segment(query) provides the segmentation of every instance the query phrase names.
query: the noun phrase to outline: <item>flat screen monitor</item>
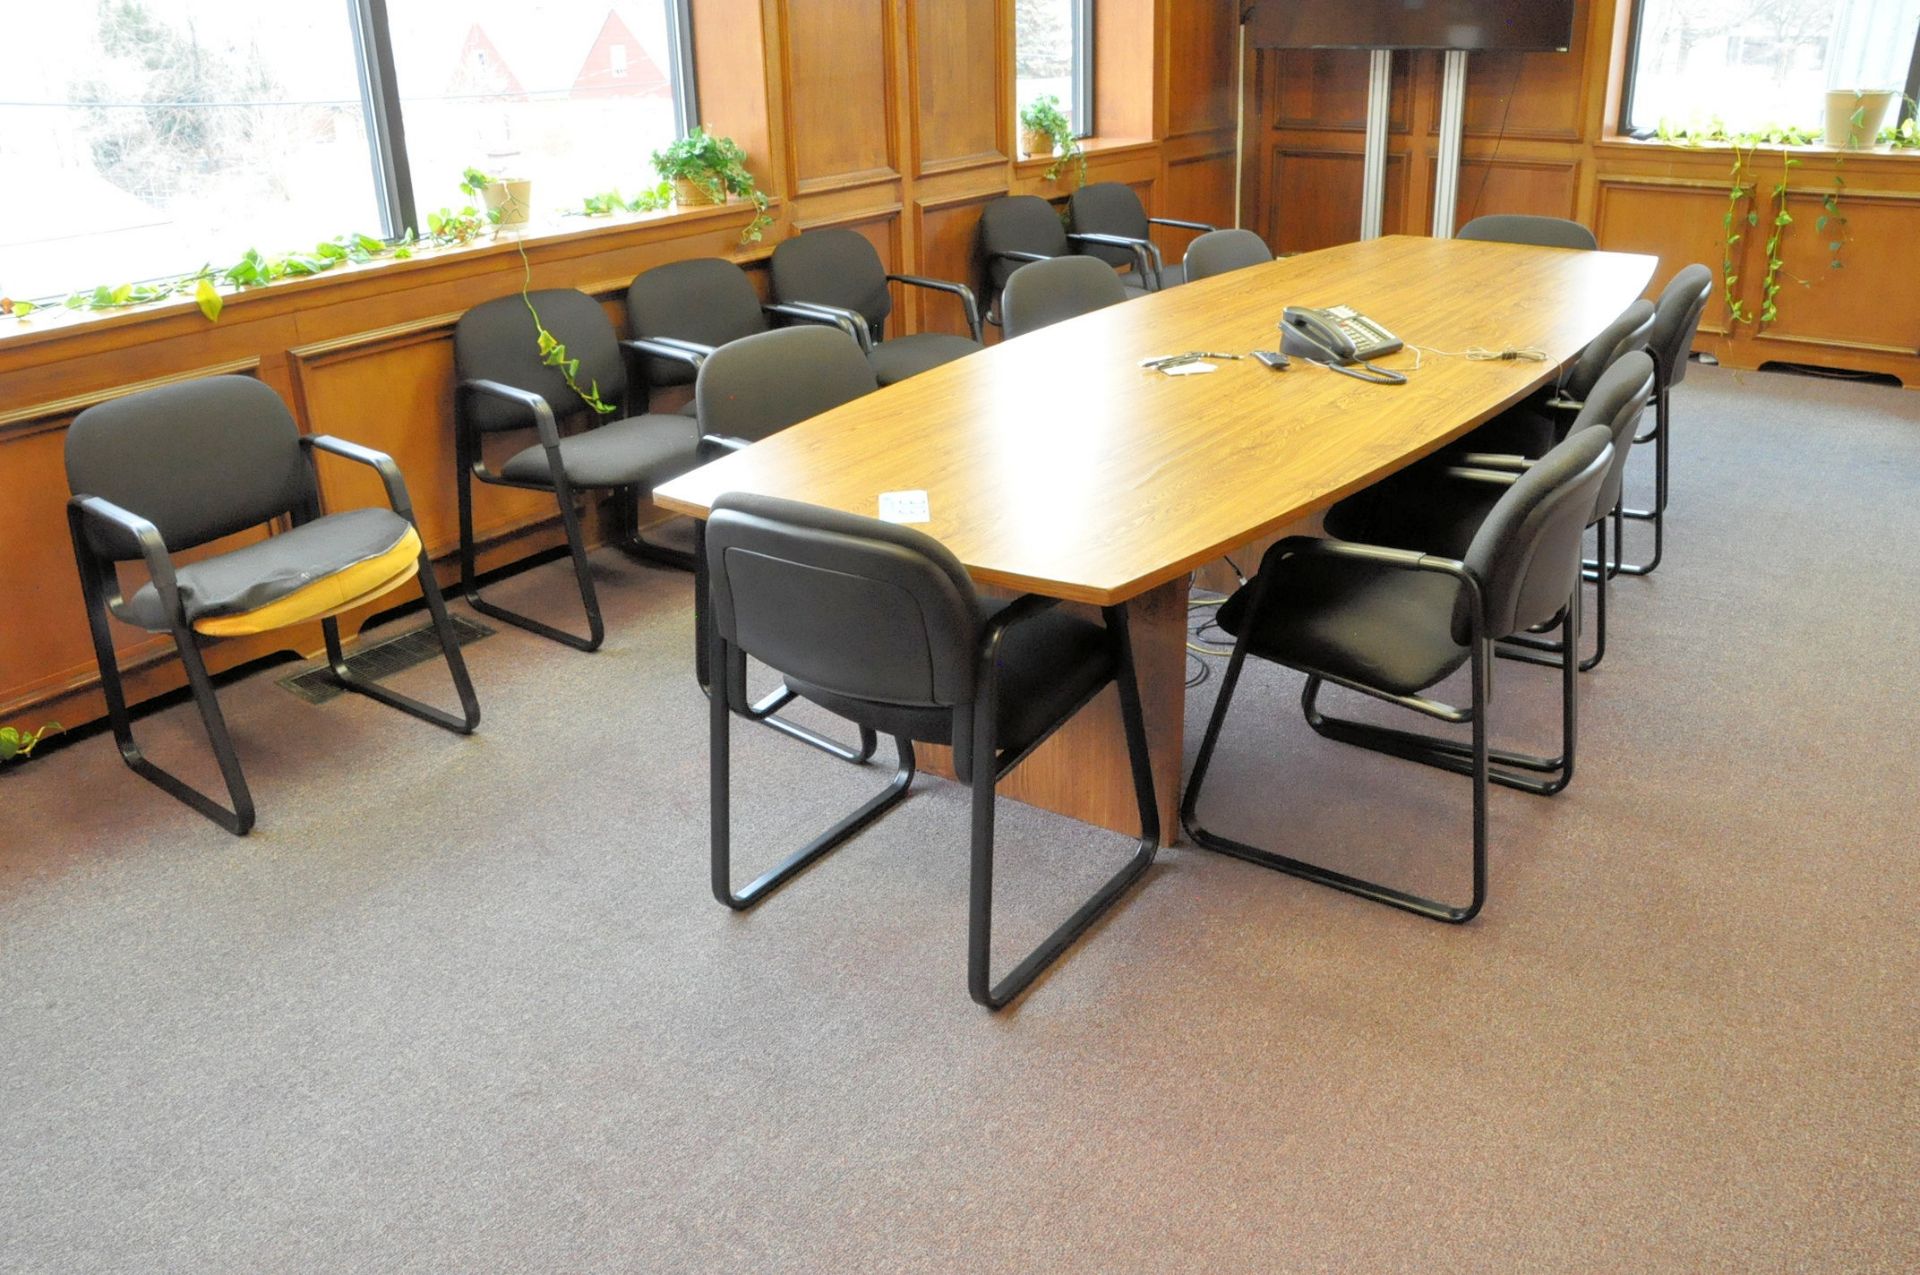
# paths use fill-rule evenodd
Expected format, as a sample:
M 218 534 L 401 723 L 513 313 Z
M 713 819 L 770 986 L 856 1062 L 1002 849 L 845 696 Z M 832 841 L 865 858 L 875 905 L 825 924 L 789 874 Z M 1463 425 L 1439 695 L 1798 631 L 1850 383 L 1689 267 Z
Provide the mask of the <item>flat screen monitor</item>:
M 1254 0 L 1249 17 L 1249 41 L 1257 48 L 1354 48 L 1566 51 L 1571 44 L 1574 0 Z

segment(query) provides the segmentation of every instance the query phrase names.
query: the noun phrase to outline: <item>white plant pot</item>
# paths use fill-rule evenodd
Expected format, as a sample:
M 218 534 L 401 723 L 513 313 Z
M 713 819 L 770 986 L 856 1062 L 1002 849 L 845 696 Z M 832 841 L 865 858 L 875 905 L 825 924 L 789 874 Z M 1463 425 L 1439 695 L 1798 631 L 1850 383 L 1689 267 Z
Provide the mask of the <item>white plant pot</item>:
M 1826 98 L 1825 142 L 1830 146 L 1851 149 L 1867 149 L 1874 145 L 1890 107 L 1900 97 L 1896 90 L 1842 90 L 1828 91 Z M 1859 124 L 1853 122 L 1856 114 L 1862 115 Z
M 482 188 L 482 196 L 488 212 L 499 211 L 497 225 L 503 228 L 524 226 L 529 222 L 531 214 L 531 179 L 499 178 Z

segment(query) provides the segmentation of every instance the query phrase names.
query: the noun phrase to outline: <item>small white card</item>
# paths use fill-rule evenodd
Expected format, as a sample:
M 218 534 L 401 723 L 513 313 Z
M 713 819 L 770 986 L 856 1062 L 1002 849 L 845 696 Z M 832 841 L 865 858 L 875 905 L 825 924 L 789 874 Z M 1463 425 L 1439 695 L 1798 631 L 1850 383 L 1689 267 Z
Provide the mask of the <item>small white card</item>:
M 1218 370 L 1218 365 L 1205 362 L 1191 362 L 1161 368 L 1161 372 L 1169 376 L 1185 376 L 1211 373 Z
M 878 517 L 884 521 L 903 524 L 923 524 L 930 521 L 928 493 L 924 490 L 907 490 L 881 493 L 878 502 Z

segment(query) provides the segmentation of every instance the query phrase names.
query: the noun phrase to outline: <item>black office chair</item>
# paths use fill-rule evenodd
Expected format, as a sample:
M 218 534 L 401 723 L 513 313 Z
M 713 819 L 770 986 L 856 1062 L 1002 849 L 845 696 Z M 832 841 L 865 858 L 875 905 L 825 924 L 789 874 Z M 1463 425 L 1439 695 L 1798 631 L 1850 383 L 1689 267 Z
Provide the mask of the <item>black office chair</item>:
M 674 262 L 643 272 L 631 282 L 626 297 L 630 339 L 622 344 L 643 356 L 642 381 L 649 389 L 692 385 L 702 359 L 723 344 L 772 329 L 774 319 L 840 325 L 850 337 L 858 338 L 853 322 L 814 307 L 788 302 L 762 303 L 745 271 L 734 262 L 718 258 L 697 258 Z M 697 415 L 697 403 L 691 400 L 680 411 L 689 417 Z
M 136 773 L 235 835 L 245 835 L 256 821 L 254 804 L 205 665 L 203 649 L 219 641 L 320 620 L 330 675 L 338 685 L 463 735 L 476 729 L 481 713 L 399 471 L 386 455 L 330 436 L 303 436 L 276 392 L 250 377 L 218 376 L 154 389 L 88 408 L 75 419 L 65 439 L 69 527 L 111 728 L 124 761 Z M 150 633 L 171 633 L 226 787 L 231 807 L 221 805 L 147 759 L 136 742 L 109 627 L 109 615 Z M 346 662 L 336 616 L 391 593 L 417 577 L 462 707 L 458 717 L 363 679 Z M 321 451 L 373 468 L 382 480 L 390 507 L 324 513 L 312 458 Z M 182 565 L 173 555 L 285 517 L 292 526 L 265 539 Z M 117 575 L 117 563 L 142 561 L 150 582 L 124 596 Z
M 1149 217 L 1137 193 L 1130 186 L 1117 182 L 1100 182 L 1078 188 L 1069 198 L 1069 219 L 1075 232 L 1082 236 L 1081 251 L 1119 267 L 1144 263 L 1149 275 L 1149 289 L 1156 291 L 1181 284 L 1187 277 L 1182 264 L 1166 266 L 1160 249 L 1151 239 L 1151 226 L 1157 225 L 1203 233 L 1217 230 L 1211 224 L 1171 218 Z
M 1458 239 L 1499 242 L 1587 250 L 1597 250 L 1597 240 L 1590 229 L 1574 221 L 1554 217 L 1518 214 L 1491 214 L 1475 218 L 1455 232 Z
M 573 289 L 554 289 L 497 298 L 466 312 L 455 326 L 457 477 L 462 588 L 475 610 L 580 650 L 596 651 L 604 640 L 604 627 L 587 560 L 575 497 L 578 490 L 621 491 L 622 535 L 616 546 L 636 558 L 691 569 L 690 557 L 646 542 L 636 529 L 639 502 L 653 487 L 697 465 L 699 435 L 695 422 L 682 414 L 616 414 L 603 420 L 568 384 L 562 369 L 545 364 L 530 306 L 576 364 L 575 383 L 596 391 L 607 404 L 624 407 L 629 382 L 618 340 L 599 302 Z M 584 638 L 486 600 L 478 590 L 472 495 L 474 478 L 488 484 L 551 493 L 556 499 L 590 632 Z M 492 472 L 481 450 L 484 435 L 529 429 L 536 439 Z
M 1553 387 L 1532 396 L 1465 435 L 1453 448 L 1454 452 L 1495 453 L 1538 458 L 1567 435 L 1586 400 L 1605 372 L 1628 353 L 1647 350 L 1654 328 L 1655 312 L 1652 302 L 1635 301 L 1584 347 L 1581 353 L 1562 370 Z
M 1544 796 L 1559 792 L 1573 777 L 1578 679 L 1570 660 L 1562 670 L 1562 754 L 1550 760 L 1491 748 L 1488 741 L 1493 642 L 1556 621 L 1570 635 L 1577 632 L 1583 531 L 1612 457 L 1608 430 L 1596 426 L 1571 437 L 1508 487 L 1460 559 L 1381 546 L 1299 537 L 1284 538 L 1265 553 L 1258 575 L 1221 607 L 1218 624 L 1237 639 L 1182 802 L 1182 822 L 1198 845 L 1431 918 L 1460 924 L 1479 914 L 1487 894 L 1487 787 L 1490 781 Z M 1203 786 L 1247 658 L 1251 654 L 1307 674 L 1301 705 L 1308 722 L 1321 736 L 1471 776 L 1473 787 L 1472 892 L 1466 906 L 1452 905 L 1295 859 L 1210 831 L 1196 817 Z M 1323 716 L 1316 699 L 1327 681 L 1454 724 L 1471 724 L 1471 743 Z M 1471 666 L 1471 706 L 1454 707 L 1422 694 L 1464 666 Z
M 1065 257 L 1032 263 L 1022 267 L 1009 277 L 1002 298 L 1003 332 L 1010 339 L 1129 299 L 1119 276 L 1103 262 L 1087 257 Z
M 982 254 L 986 262 L 992 295 L 998 299 L 1011 275 L 1024 264 L 1074 255 L 1087 237 L 1068 234 L 1058 211 L 1044 199 L 1029 195 L 1011 195 L 992 200 L 984 207 L 979 226 Z M 1133 275 L 1119 276 L 1126 298 L 1142 297 L 1149 289 L 1147 260 L 1142 253 L 1137 259 Z M 999 324 L 1001 307 L 997 302 L 988 310 L 987 321 Z
M 772 254 L 770 269 L 773 292 L 780 300 L 836 312 L 851 321 L 881 385 L 888 385 L 982 349 L 981 321 L 972 291 L 962 284 L 914 275 L 888 273 L 869 239 L 851 230 L 832 228 L 810 231 L 782 242 Z M 939 332 L 923 332 L 884 338 L 885 322 L 892 309 L 890 282 L 951 294 L 961 301 L 972 339 Z
M 702 456 L 712 458 L 743 449 L 779 431 L 878 389 L 873 369 L 855 342 L 831 328 L 802 326 L 743 338 L 716 349 L 701 365 L 694 396 L 703 426 Z M 785 683 L 745 710 L 748 717 L 844 760 L 863 765 L 874 754 L 878 737 L 870 730 L 862 729 L 858 748 L 850 748 L 777 715 L 797 697 Z M 699 523 L 695 532 L 695 587 L 696 677 L 703 690 L 709 690 L 707 587 L 706 523 Z
M 1186 281 L 1194 281 L 1274 261 L 1274 255 L 1263 240 L 1254 232 L 1242 229 L 1220 229 L 1199 236 L 1187 248 L 1182 267 Z
M 1328 533 L 1342 539 L 1456 557 L 1463 555 L 1508 485 L 1538 461 L 1516 455 L 1468 454 L 1445 466 L 1414 466 L 1331 507 L 1324 520 Z M 1587 524 L 1596 531 L 1598 552 L 1589 575 L 1596 582 L 1595 652 L 1578 663 L 1580 671 L 1589 671 L 1603 660 L 1607 645 L 1608 577 L 1597 565 L 1609 561 L 1609 521 L 1617 542 L 1622 481 L 1632 445 L 1654 384 L 1654 360 L 1638 349 L 1618 358 L 1587 395 L 1570 433 L 1597 426 L 1608 429 L 1614 454 Z M 1500 656 L 1558 667 L 1565 656 L 1564 640 L 1519 633 L 1501 642 Z
M 1653 429 L 1635 441 L 1655 443 L 1655 499 L 1652 509 L 1623 508 L 1623 519 L 1653 524 L 1653 551 L 1646 563 L 1627 563 L 1624 559 L 1624 542 L 1617 538 L 1615 573 L 1646 576 L 1659 566 L 1664 552 L 1664 517 L 1669 497 L 1669 429 L 1671 418 L 1670 390 L 1685 378 L 1690 362 L 1692 344 L 1713 289 L 1713 274 L 1708 267 L 1696 263 L 1681 270 L 1662 292 L 1655 306 L 1655 316 L 1648 346 L 1656 364 L 1655 423 Z
M 1104 627 L 1055 608 L 1055 600 L 1029 595 L 1007 604 L 979 599 L 963 567 L 941 543 L 911 528 L 774 498 L 729 493 L 716 501 L 706 540 L 714 616 L 710 657 L 729 693 L 711 696 L 712 890 L 719 902 L 746 910 L 903 799 L 915 774 L 914 742 L 952 745 L 956 773 L 973 793 L 967 983 L 973 1000 L 994 1010 L 1012 1001 L 1145 871 L 1157 852 L 1158 815 L 1124 606 L 1106 608 Z M 1141 826 L 1137 849 L 1124 866 L 1004 978 L 994 982 L 990 970 L 996 784 L 1111 682 L 1117 685 Z M 729 709 L 743 710 L 745 659 L 750 655 L 779 670 L 804 697 L 868 730 L 892 735 L 898 755 L 896 774 L 879 794 L 736 893 L 731 872 Z

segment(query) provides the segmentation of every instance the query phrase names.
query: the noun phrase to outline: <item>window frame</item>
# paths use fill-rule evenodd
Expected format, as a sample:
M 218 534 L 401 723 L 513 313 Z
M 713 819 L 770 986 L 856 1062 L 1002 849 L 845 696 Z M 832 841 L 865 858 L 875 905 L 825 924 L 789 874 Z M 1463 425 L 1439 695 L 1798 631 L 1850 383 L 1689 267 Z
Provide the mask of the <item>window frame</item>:
M 1639 140 L 1648 140 L 1656 135 L 1654 128 L 1633 123 L 1634 100 L 1637 89 L 1639 51 L 1644 29 L 1644 11 L 1648 0 L 1631 0 L 1628 35 L 1625 45 L 1618 118 L 1615 127 L 1619 136 Z M 1920 97 L 1920 32 L 1916 32 L 1915 45 L 1911 57 L 1903 96 L 1894 117 L 1896 123 L 1914 115 L 1914 100 Z
M 1068 0 L 1070 52 L 1069 63 L 1072 86 L 1070 107 L 1074 124 L 1074 138 L 1083 140 L 1096 136 L 1095 106 L 1096 100 L 1094 85 L 1096 57 L 1094 0 Z M 1013 78 L 1018 93 L 1020 54 L 1017 30 L 1012 34 Z M 1026 103 L 1015 100 L 1016 112 Z

